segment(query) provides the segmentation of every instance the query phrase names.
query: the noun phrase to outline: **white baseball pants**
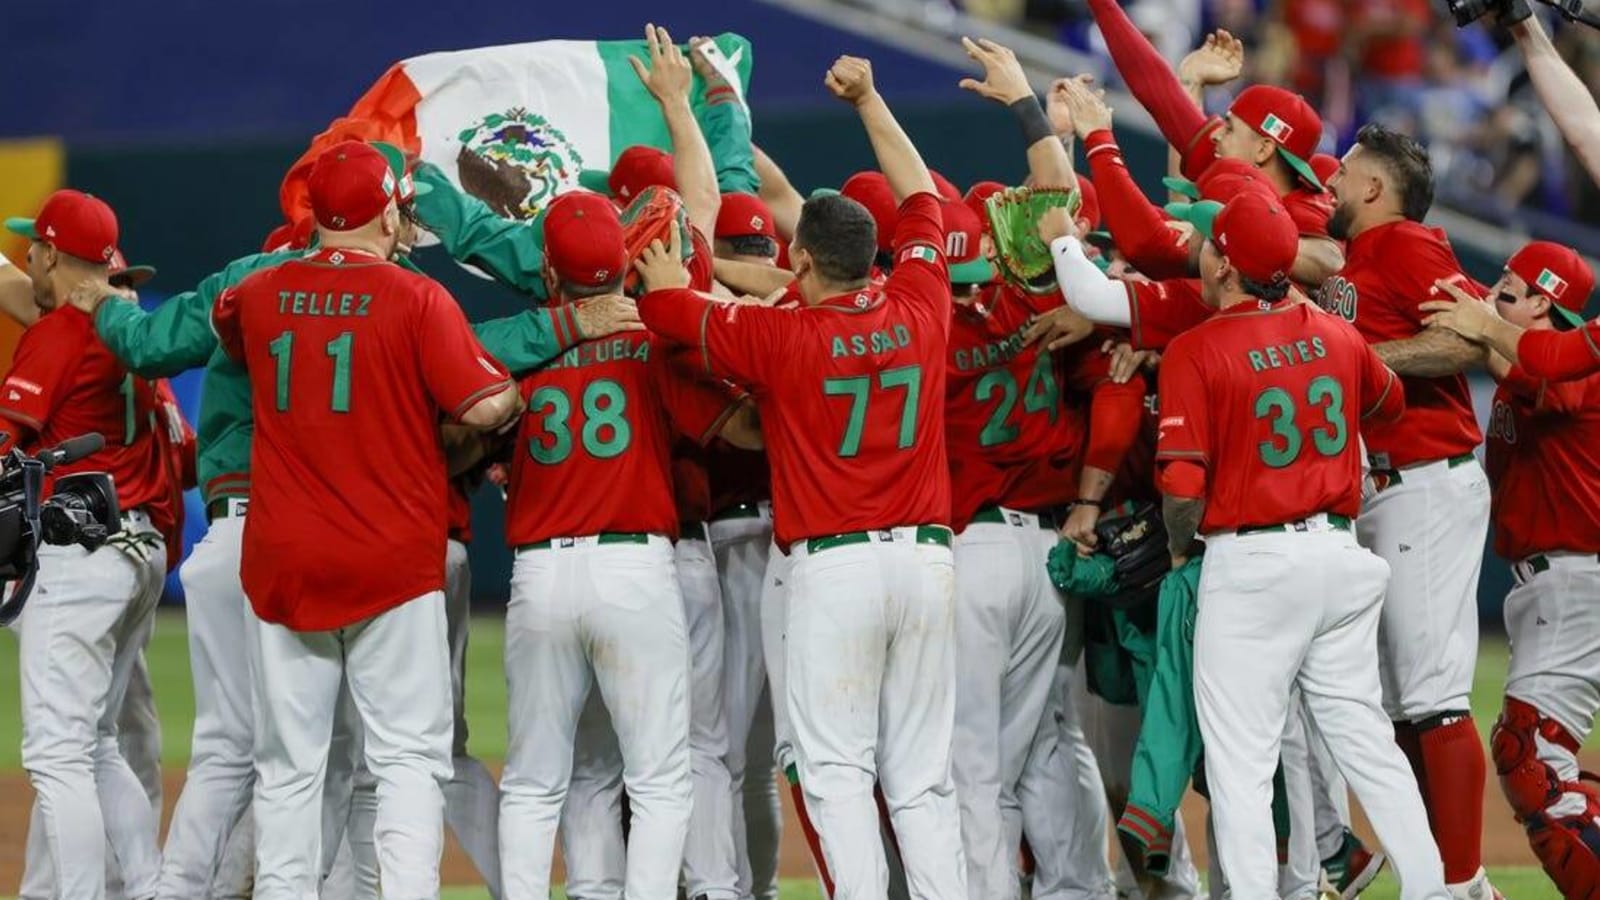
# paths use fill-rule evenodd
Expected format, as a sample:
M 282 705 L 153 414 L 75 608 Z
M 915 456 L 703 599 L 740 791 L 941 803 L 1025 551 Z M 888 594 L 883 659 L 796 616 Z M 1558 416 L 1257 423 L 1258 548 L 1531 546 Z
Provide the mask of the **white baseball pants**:
M 685 532 L 674 547 L 677 576 L 684 603 L 689 657 L 690 728 L 689 737 L 693 783 L 693 798 L 683 862 L 683 875 L 688 898 L 704 896 L 713 900 L 738 900 L 739 895 L 734 832 L 734 793 L 726 759 L 730 744 L 725 695 L 725 655 L 723 599 L 713 549 L 702 526 Z
M 617 738 L 599 691 L 591 690 L 579 715 L 574 743 L 572 772 L 560 820 L 562 856 L 566 873 L 566 893 L 569 900 L 623 900 L 627 862 L 627 848 L 623 832 L 623 761 Z
M 961 833 L 966 854 L 968 895 L 974 900 L 1005 900 L 1019 895 L 1018 851 L 1022 829 L 1022 810 L 1016 793 L 1026 761 L 1041 728 L 1061 650 L 1064 617 L 1061 599 L 1049 581 L 1043 560 L 1056 533 L 1032 514 L 1000 509 L 1004 523 L 972 523 L 955 539 L 956 603 L 956 708 L 952 766 L 961 812 Z
M 509 748 L 502 783 L 500 843 L 505 895 L 513 900 L 544 900 L 548 893 L 555 837 L 572 769 L 577 720 L 592 686 L 599 689 L 618 737 L 632 816 L 625 891 L 630 900 L 671 900 L 675 895 L 689 819 L 693 784 L 689 748 L 688 648 L 682 596 L 677 585 L 670 541 L 651 535 L 644 543 L 614 542 L 611 536 L 558 539 L 553 546 L 518 550 L 507 617 L 506 665 L 509 690 Z
M 811 552 L 803 541 L 791 548 L 790 599 L 786 633 L 787 699 L 802 789 L 836 883 L 835 900 L 881 899 L 889 891 L 888 867 L 878 835 L 878 817 L 873 795 L 874 781 L 881 786 L 898 840 L 911 896 L 933 900 L 957 900 L 966 896 L 964 856 L 961 849 L 959 809 L 952 781 L 950 755 L 955 708 L 954 573 L 952 554 L 945 545 L 917 543 L 917 528 L 870 533 L 870 540 Z
M 14 625 L 19 634 L 23 734 L 21 757 L 37 795 L 58 897 L 68 900 L 105 897 L 108 842 L 130 897 L 154 895 L 160 866 L 156 840 L 157 823 L 147 794 L 118 747 L 117 720 L 134 664 L 147 642 L 163 578 L 164 546 L 143 511 L 134 510 L 123 515 L 123 528 L 148 534 L 150 556 L 139 562 L 110 545 L 89 553 L 79 546 L 43 546 L 38 550 L 39 571 L 33 594 Z
M 1505 693 L 1532 705 L 1582 742 L 1588 739 L 1600 701 L 1600 588 L 1600 563 L 1595 554 L 1553 552 L 1540 555 L 1546 566 L 1539 568 L 1524 560 L 1512 568 L 1518 580 L 1505 600 L 1504 615 L 1512 650 Z M 1558 769 L 1564 778 L 1576 778 L 1576 760 L 1566 760 Z
M 1401 471 L 1400 480 L 1371 497 L 1355 524 L 1361 544 L 1385 560 L 1392 570 L 1379 627 L 1379 659 L 1385 709 L 1394 721 L 1414 721 L 1443 711 L 1470 710 L 1470 695 L 1478 649 L 1477 591 L 1490 512 L 1490 491 L 1486 475 L 1475 460 L 1454 465 L 1444 460 Z
M 1315 724 L 1327 738 L 1335 760 L 1364 806 L 1400 877 L 1404 898 L 1447 898 L 1441 862 L 1413 774 L 1394 740 L 1391 723 L 1380 707 L 1375 633 L 1388 573 L 1387 563 L 1358 546 L 1353 536 L 1319 516 L 1309 520 L 1304 531 L 1209 535 L 1199 589 L 1195 642 L 1195 690 L 1219 853 L 1234 899 L 1257 900 L 1279 896 L 1274 832 L 1271 815 L 1272 782 L 1294 686 L 1302 691 Z
M 351 627 L 325 632 L 298 632 L 264 621 L 256 627 L 254 681 L 257 783 L 253 810 L 257 831 L 255 896 L 261 900 L 304 900 L 317 892 L 323 861 L 323 796 L 334 720 L 345 679 L 362 724 L 365 763 L 379 785 L 375 834 L 383 895 L 390 900 L 420 900 L 437 896 L 443 841 L 443 783 L 451 776 L 451 729 L 448 652 L 443 592 L 434 591 Z

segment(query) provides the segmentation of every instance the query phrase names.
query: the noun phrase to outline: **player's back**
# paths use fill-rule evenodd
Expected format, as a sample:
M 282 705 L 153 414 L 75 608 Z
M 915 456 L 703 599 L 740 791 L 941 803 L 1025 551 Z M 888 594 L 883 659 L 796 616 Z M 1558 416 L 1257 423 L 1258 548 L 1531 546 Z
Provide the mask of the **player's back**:
M 349 250 L 324 250 L 249 277 L 219 301 L 218 316 L 237 315 L 239 346 L 250 374 L 255 418 L 252 492 L 243 561 L 244 584 L 263 619 L 278 614 L 298 627 L 334 627 L 325 616 L 355 621 L 441 586 L 447 510 L 446 468 L 439 428 L 441 414 L 456 416 L 488 394 L 486 388 L 460 400 L 457 409 L 440 408 L 436 357 L 461 349 L 457 334 L 439 332 L 437 313 L 462 317 L 438 284 L 371 255 Z M 309 610 L 300 606 L 343 595 L 363 598 L 354 608 Z M 480 354 L 475 362 L 491 380 L 499 367 Z
M 731 391 L 695 378 L 673 360 L 669 346 L 648 331 L 640 331 L 584 342 L 520 381 L 526 406 L 514 451 L 509 499 L 508 542 L 514 547 L 559 538 L 612 533 L 678 535 L 670 451 L 674 435 L 681 434 L 702 442 L 719 428 L 737 398 Z
M 1353 517 L 1359 509 L 1361 471 L 1358 432 L 1361 415 L 1382 401 L 1381 391 L 1401 389 L 1353 328 L 1308 304 L 1254 302 L 1233 305 L 1175 340 L 1163 365 L 1179 364 L 1178 370 L 1165 373 L 1163 386 L 1193 377 L 1207 398 L 1201 411 L 1212 451 L 1206 462 L 1210 484 L 1201 532 L 1293 522 L 1321 512 Z M 1170 420 L 1163 411 L 1162 430 L 1195 426 Z

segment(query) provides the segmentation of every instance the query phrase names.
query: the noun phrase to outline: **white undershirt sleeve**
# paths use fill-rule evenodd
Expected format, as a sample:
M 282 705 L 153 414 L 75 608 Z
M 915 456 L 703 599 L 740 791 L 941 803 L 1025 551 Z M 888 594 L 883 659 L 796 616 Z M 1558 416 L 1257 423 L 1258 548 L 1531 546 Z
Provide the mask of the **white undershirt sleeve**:
M 1078 239 L 1069 235 L 1053 240 L 1050 247 L 1058 283 L 1068 305 L 1089 320 L 1097 324 L 1129 328 L 1131 321 L 1128 288 L 1121 282 L 1110 278 L 1088 259 Z

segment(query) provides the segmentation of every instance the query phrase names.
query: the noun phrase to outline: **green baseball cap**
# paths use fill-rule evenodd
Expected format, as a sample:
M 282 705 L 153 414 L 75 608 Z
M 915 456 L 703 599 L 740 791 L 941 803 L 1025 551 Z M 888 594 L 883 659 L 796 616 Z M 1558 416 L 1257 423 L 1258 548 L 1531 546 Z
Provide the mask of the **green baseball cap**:
M 1197 200 L 1190 202 L 1177 202 L 1168 204 L 1163 208 L 1172 218 L 1191 223 L 1206 240 L 1212 238 L 1214 221 L 1223 208 L 1223 204 L 1209 200 Z
M 1201 199 L 1200 189 L 1196 183 L 1185 178 L 1173 176 L 1167 176 L 1162 179 L 1163 185 L 1172 193 L 1187 197 L 1191 200 L 1197 200 Z

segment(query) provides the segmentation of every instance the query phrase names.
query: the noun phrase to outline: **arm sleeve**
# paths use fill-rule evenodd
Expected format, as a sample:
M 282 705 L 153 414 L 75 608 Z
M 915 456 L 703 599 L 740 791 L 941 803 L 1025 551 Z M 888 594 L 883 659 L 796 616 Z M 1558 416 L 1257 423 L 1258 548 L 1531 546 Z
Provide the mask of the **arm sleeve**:
M 1131 323 L 1129 294 L 1124 284 L 1110 278 L 1087 258 L 1078 239 L 1069 235 L 1054 240 L 1050 247 L 1058 284 L 1067 304 L 1095 324 L 1128 327 Z
M 212 306 L 210 327 L 218 346 L 231 359 L 242 364 L 245 360 L 242 331 L 240 325 L 240 308 L 238 287 L 230 287 L 219 295 Z
M 1143 405 L 1146 385 L 1141 375 L 1124 384 L 1116 384 L 1108 379 L 1100 382 L 1091 393 L 1089 432 L 1083 459 L 1085 465 L 1114 473 L 1121 471 L 1124 458 L 1138 437 L 1144 410 Z
M 1392 422 L 1398 420 L 1405 410 L 1405 397 L 1403 384 L 1399 378 L 1381 359 L 1374 350 L 1356 335 L 1351 335 L 1364 352 L 1362 374 L 1362 404 L 1361 417 L 1363 421 Z
M 732 87 L 722 86 L 708 92 L 705 106 L 698 117 L 717 172 L 718 189 L 723 193 L 736 192 L 755 193 L 759 188 L 759 179 L 756 173 L 751 137 L 752 131 L 749 114 Z
M 696 369 L 706 374 L 727 378 L 744 385 L 755 387 L 769 382 L 773 365 L 785 365 L 787 332 L 784 320 L 792 315 L 788 311 L 741 304 L 715 302 L 689 289 L 668 289 L 647 293 L 637 301 L 640 315 L 647 328 L 669 340 L 688 346 L 697 352 Z
M 1102 130 L 1091 133 L 1085 140 L 1086 152 L 1094 183 L 1101 198 L 1101 208 L 1106 226 L 1117 246 L 1135 269 L 1153 279 L 1186 277 L 1189 273 L 1189 249 L 1182 233 L 1171 228 L 1163 212 L 1148 200 L 1133 178 L 1111 131 Z
M 169 377 L 190 369 L 204 366 L 218 345 L 210 321 L 216 299 L 229 287 L 238 283 L 251 272 L 261 268 L 261 257 L 246 257 L 201 280 L 195 290 L 172 296 L 151 312 L 145 312 L 136 304 L 109 299 L 100 305 L 95 320 L 97 332 L 115 356 L 138 375 L 148 378 Z
M 893 301 L 908 301 L 934 306 L 937 312 L 948 313 L 952 305 L 949 276 L 944 250 L 944 227 L 938 198 L 931 193 L 919 192 L 907 197 L 899 208 L 899 218 L 892 244 L 895 265 L 884 285 L 884 293 Z
M 1119 73 L 1135 97 L 1154 119 L 1168 143 L 1183 152 L 1206 123 L 1206 116 L 1195 104 L 1167 61 L 1129 18 L 1117 0 L 1089 0 L 1089 6 Z
M 414 200 L 417 213 L 427 229 L 438 237 L 453 260 L 480 268 L 505 286 L 543 300 L 548 295 L 541 274 L 544 257 L 542 227 L 538 220 L 526 222 L 503 218 L 480 200 L 458 189 L 436 165 L 424 162 L 417 167 L 415 178 L 419 184 L 426 184 L 432 189 Z
M 1211 452 L 1210 439 L 1209 407 L 1206 388 L 1195 353 L 1196 346 L 1188 342 L 1180 342 L 1170 347 L 1160 366 L 1158 395 L 1160 406 L 1157 451 L 1157 461 L 1186 460 L 1208 465 Z
M 424 318 L 417 333 L 419 360 L 424 380 L 435 402 L 452 420 L 456 420 L 481 400 L 501 390 L 510 383 L 510 377 L 504 368 L 483 351 L 455 300 L 441 287 L 435 283 L 427 285 L 420 312 Z
M 577 326 L 574 304 L 563 304 L 559 306 L 530 309 L 510 316 L 473 324 L 472 330 L 485 351 L 500 362 L 514 375 L 520 375 L 543 365 L 581 341 Z
M 1531 376 L 1556 381 L 1572 380 L 1600 372 L 1600 319 L 1588 323 L 1582 329 L 1566 332 L 1530 330 L 1524 333 L 1517 345 L 1518 364 Z
M 710 243 L 697 227 L 690 225 L 689 230 L 691 238 L 692 254 L 685 264 L 691 278 L 690 289 L 698 291 L 711 292 L 714 285 L 714 256 Z
M 88 331 L 72 328 L 66 316 L 77 311 L 62 310 L 46 316 L 24 333 L 16 349 L 11 366 L 0 389 L 0 415 L 24 429 L 8 428 L 14 433 L 3 449 L 28 444 L 28 438 L 42 431 L 62 402 L 70 386 L 70 376 L 82 354 Z
M 1185 499 L 1201 500 L 1206 496 L 1207 472 L 1203 465 L 1191 460 L 1172 460 L 1163 463 L 1160 468 L 1159 485 L 1161 492 L 1165 495 Z

